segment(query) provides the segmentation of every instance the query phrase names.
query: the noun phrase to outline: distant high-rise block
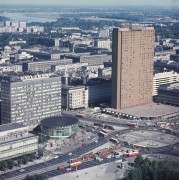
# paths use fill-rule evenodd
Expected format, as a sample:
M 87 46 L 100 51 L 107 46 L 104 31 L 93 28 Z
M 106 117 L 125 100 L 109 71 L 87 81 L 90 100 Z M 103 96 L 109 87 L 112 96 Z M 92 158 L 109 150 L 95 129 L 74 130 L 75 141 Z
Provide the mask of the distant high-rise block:
M 136 26 L 130 25 L 132 26 L 128 26 L 120 28 L 114 28 L 112 38 L 112 108 L 117 109 L 121 109 L 135 106 L 150 103 L 152 102 L 153 75 L 154 48 L 154 27 L 146 27 Z

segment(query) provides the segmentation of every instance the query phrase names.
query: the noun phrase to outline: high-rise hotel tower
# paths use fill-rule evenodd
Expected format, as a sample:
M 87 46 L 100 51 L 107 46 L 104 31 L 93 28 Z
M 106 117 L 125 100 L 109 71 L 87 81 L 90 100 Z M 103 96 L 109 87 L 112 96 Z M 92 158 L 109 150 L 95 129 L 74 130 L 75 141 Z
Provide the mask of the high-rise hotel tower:
M 154 47 L 154 27 L 144 27 L 131 25 L 120 28 L 113 28 L 112 51 L 112 109 L 122 109 L 136 106 L 151 103 L 152 101 L 153 76 Z

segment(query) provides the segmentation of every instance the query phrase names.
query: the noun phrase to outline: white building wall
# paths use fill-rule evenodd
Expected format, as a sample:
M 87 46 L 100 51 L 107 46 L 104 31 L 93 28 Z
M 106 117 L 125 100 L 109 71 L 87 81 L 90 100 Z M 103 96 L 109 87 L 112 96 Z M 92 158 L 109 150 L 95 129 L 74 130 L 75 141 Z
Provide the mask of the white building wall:
M 163 84 L 167 84 L 175 82 L 178 82 L 179 80 L 179 73 L 173 72 L 166 72 L 162 73 L 159 73 L 154 75 L 153 80 L 153 96 L 159 95 L 158 94 L 158 90 L 159 86 Z

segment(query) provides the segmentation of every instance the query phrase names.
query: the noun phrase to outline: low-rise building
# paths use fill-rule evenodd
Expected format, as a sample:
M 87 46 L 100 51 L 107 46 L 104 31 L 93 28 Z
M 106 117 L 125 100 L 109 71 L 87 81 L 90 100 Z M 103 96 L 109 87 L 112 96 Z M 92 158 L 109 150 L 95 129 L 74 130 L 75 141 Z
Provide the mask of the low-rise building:
M 100 79 L 96 78 L 87 82 L 88 96 L 88 106 L 95 106 L 100 104 L 101 103 L 109 103 L 111 102 L 112 90 L 112 84 L 111 79 Z
M 28 27 L 27 28 L 27 33 L 35 33 L 44 32 L 44 27 L 42 26 L 30 26 Z
M 112 76 L 112 68 L 110 67 L 106 68 L 102 68 L 98 69 L 98 76 L 99 78 L 103 78 L 104 76 L 107 77 L 105 76 L 110 77 Z
M 62 86 L 62 97 L 61 101 L 62 105 L 62 109 L 68 110 L 72 110 L 77 109 L 84 108 L 88 107 L 88 91 L 86 87 L 84 86 Z
M 61 65 L 72 64 L 72 59 L 60 59 L 56 60 L 45 60 L 33 61 L 25 62 L 22 64 L 23 70 L 23 72 L 32 71 L 37 72 L 35 71 L 40 71 L 44 72 L 48 71 L 51 72 L 52 65 Z
M 158 94 L 158 89 L 160 85 L 173 83 L 175 82 L 179 82 L 179 73 L 171 71 L 172 72 L 167 72 L 159 73 L 155 74 L 153 78 L 153 96 L 157 96 Z
M 77 70 L 79 68 L 84 67 L 88 67 L 88 63 L 76 63 L 74 64 L 60 65 L 54 65 L 54 71 L 71 70 Z
M 0 72 L 22 72 L 22 65 L 20 64 L 0 64 Z
M 11 124 L 0 125 L 0 161 L 10 159 L 35 152 L 37 152 L 38 148 L 38 136 L 35 136 L 35 135 L 28 132 L 28 127 L 24 126 L 23 124 L 17 123 L 9 123 Z
M 94 47 L 102 48 L 107 49 L 111 49 L 111 44 L 110 39 L 95 39 L 94 42 Z
M 33 55 L 31 55 L 25 52 L 21 52 L 20 54 L 15 54 L 15 61 L 24 60 L 30 59 L 33 58 Z
M 179 82 L 175 82 L 177 83 L 174 83 L 163 85 L 159 87 L 158 92 L 157 100 L 163 103 L 172 105 L 177 106 L 179 106 Z
M 101 29 L 99 32 L 99 37 L 106 38 L 108 38 L 110 34 L 109 29 Z

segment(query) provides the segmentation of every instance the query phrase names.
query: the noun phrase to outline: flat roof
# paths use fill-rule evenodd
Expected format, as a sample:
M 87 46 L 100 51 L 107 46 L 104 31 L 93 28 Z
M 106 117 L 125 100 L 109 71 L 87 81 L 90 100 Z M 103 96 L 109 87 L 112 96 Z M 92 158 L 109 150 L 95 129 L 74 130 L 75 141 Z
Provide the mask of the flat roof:
M 110 108 L 105 108 L 105 110 L 111 111 L 113 112 L 120 113 L 132 116 L 139 117 L 156 117 L 163 116 L 179 112 L 179 107 L 176 107 L 168 105 L 152 103 L 144 105 L 143 105 L 127 108 L 119 110 L 114 109 Z
M 10 124 L 6 124 L 0 125 L 0 132 L 9 131 L 10 130 L 26 127 L 21 123 L 8 123 Z
M 39 137 L 33 134 L 29 133 L 27 133 L 29 134 L 23 137 L 19 137 L 12 139 L 0 142 L 0 146 L 1 144 L 5 144 L 18 141 L 26 139 L 33 137 L 37 137 L 37 138 Z
M 61 127 L 68 126 L 75 124 L 77 124 L 79 122 L 78 118 L 69 116 L 54 116 L 56 117 L 51 117 L 43 119 L 40 124 L 42 126 L 49 128 Z

